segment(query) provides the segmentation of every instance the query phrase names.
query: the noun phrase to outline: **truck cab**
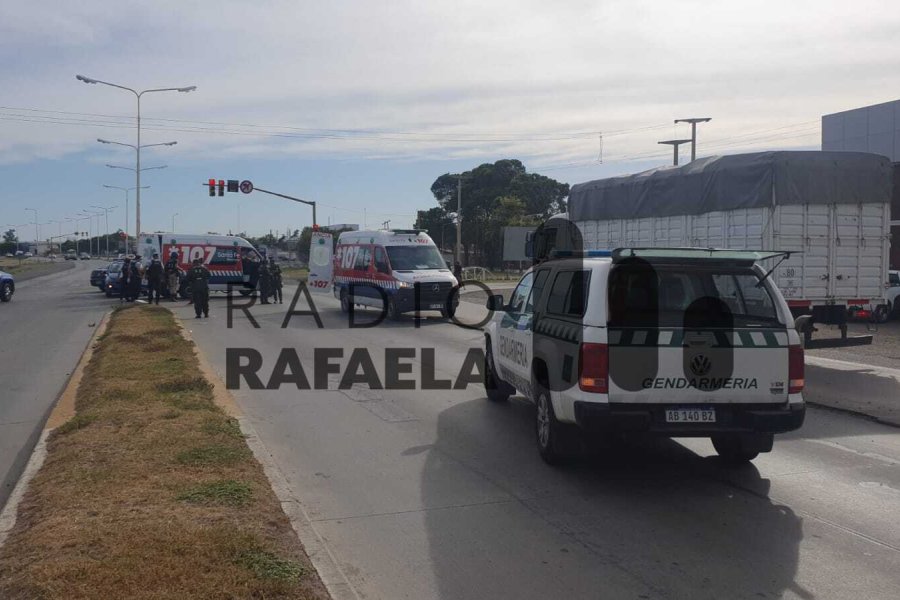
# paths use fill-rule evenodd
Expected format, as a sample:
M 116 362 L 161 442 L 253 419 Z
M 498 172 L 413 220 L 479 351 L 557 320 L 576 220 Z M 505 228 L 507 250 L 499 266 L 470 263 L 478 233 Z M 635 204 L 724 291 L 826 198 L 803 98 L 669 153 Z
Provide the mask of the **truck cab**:
M 559 254 L 535 266 L 522 277 L 507 303 L 499 296 L 491 296 L 487 307 L 495 312 L 485 330 L 485 386 L 488 398 L 499 402 L 518 392 L 536 403 L 535 429 L 539 453 L 548 463 L 558 462 L 585 438 L 635 434 L 674 437 L 709 437 L 720 456 L 732 463 L 746 462 L 771 449 L 774 434 L 799 429 L 805 416 L 803 350 L 788 305 L 759 262 L 774 257 L 778 253 L 674 248 L 622 248 L 612 251 Z

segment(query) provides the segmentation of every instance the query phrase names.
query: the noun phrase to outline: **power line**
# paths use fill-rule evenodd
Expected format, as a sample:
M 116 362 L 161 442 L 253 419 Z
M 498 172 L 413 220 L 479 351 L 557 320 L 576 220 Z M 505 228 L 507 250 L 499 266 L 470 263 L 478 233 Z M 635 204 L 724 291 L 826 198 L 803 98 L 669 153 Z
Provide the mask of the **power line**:
M 158 122 L 163 124 L 152 126 L 161 131 L 220 133 L 243 135 L 251 135 L 337 139 L 351 138 L 396 141 L 412 141 L 406 137 L 418 137 L 423 139 L 413 141 L 474 142 L 568 141 L 581 139 L 594 138 L 600 135 L 615 136 L 661 128 L 664 124 L 606 131 L 549 132 L 462 132 L 448 133 L 425 131 L 401 131 L 370 129 L 347 129 L 307 128 L 285 125 L 270 125 L 146 117 L 144 123 Z M 0 110 L 33 113 L 27 114 L 1 113 L 9 120 L 19 120 L 31 122 L 50 122 L 56 124 L 76 125 L 84 123 L 92 123 L 133 129 L 132 118 L 122 115 L 49 110 L 44 109 L 0 106 Z M 259 129 L 252 132 L 210 128 L 203 125 L 221 127 Z M 163 123 L 181 124 L 189 129 L 168 126 Z M 397 139 L 390 136 L 402 136 Z M 65 115 L 56 117 L 50 115 Z

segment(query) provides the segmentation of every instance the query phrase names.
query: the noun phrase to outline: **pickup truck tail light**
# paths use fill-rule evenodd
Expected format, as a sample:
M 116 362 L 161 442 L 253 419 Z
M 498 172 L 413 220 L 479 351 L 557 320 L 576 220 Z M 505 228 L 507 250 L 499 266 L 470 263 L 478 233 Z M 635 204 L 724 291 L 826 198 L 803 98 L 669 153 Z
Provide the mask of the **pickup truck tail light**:
M 789 354 L 789 360 L 788 377 L 789 381 L 788 390 L 789 394 L 799 393 L 803 391 L 805 383 L 805 376 L 804 353 L 803 347 L 799 345 L 791 345 L 788 350 Z
M 608 345 L 596 343 L 583 343 L 580 348 L 579 357 L 579 387 L 582 391 L 596 393 L 608 393 L 609 358 Z

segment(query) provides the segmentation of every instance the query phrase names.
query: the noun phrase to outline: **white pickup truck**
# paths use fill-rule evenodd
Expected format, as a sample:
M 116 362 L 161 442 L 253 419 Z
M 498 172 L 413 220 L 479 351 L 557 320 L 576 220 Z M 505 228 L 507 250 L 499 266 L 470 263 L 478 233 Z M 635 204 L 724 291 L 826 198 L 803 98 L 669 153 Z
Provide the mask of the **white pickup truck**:
M 778 253 L 698 249 L 629 248 L 546 259 L 524 275 L 506 303 L 500 295 L 489 298 L 487 307 L 495 312 L 485 329 L 484 385 L 489 400 L 503 401 L 518 391 L 537 404 L 535 427 L 538 451 L 549 464 L 566 457 L 583 435 L 604 436 L 628 434 L 710 438 L 717 452 L 729 463 L 743 463 L 771 450 L 774 434 L 798 429 L 804 421 L 804 353 L 788 304 L 759 262 L 777 257 Z

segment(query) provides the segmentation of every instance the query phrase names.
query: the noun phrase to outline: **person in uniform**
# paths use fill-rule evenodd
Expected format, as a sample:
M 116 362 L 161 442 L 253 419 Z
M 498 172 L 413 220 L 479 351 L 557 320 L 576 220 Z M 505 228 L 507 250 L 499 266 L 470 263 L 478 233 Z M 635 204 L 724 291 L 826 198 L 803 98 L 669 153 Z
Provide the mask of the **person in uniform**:
M 283 289 L 282 272 L 280 266 L 277 265 L 274 258 L 269 258 L 269 266 L 272 282 L 272 294 L 274 303 L 283 303 Z
M 157 253 L 153 253 L 151 261 L 146 270 L 146 276 L 148 283 L 148 302 L 153 303 L 155 294 L 155 302 L 158 306 L 163 284 L 164 269 Z
M 201 318 L 201 313 L 208 318 L 209 316 L 209 279 L 211 275 L 209 271 L 203 264 L 202 259 L 198 258 L 193 261 L 193 265 L 187 276 L 187 280 L 191 289 L 191 294 L 195 312 L 195 318 Z
M 168 261 L 166 262 L 164 270 L 165 274 L 167 287 L 170 299 L 173 302 L 177 301 L 178 290 L 179 286 L 178 263 L 178 256 L 177 252 L 172 252 Z
M 258 286 L 261 304 L 270 304 L 268 299 L 272 292 L 272 275 L 266 260 L 262 260 L 260 264 L 258 272 Z
M 120 286 L 120 303 L 124 301 L 129 301 L 130 280 L 132 271 L 131 266 L 131 257 L 129 255 L 124 258 L 124 261 L 121 267 L 119 280 Z
M 128 282 L 128 290 L 126 294 L 127 299 L 132 302 L 137 300 L 140 296 L 141 289 L 142 275 L 139 262 L 140 256 L 134 256 L 130 262 L 130 272 Z

